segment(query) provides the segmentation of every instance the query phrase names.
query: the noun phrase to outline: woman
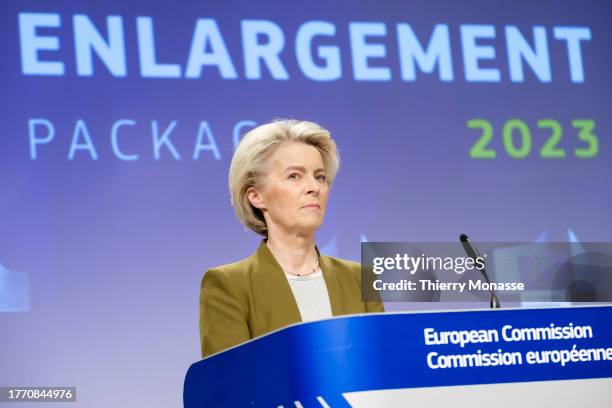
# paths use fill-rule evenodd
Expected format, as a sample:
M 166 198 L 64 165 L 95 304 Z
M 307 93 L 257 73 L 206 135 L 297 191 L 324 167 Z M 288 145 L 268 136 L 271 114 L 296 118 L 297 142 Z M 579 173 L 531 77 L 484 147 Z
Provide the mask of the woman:
M 213 268 L 206 272 L 202 281 L 200 303 L 200 325 L 202 353 L 204 357 L 293 323 L 346 314 L 385 311 L 381 302 L 361 302 L 359 264 L 322 255 L 315 244 L 315 233 L 322 223 L 326 209 L 330 188 L 339 166 L 339 158 L 335 144 L 327 130 L 312 122 L 289 120 L 279 120 L 258 127 L 249 132 L 238 145 L 231 163 L 229 181 L 232 202 L 237 216 L 247 227 L 264 237 L 257 251 L 250 257 L 235 263 Z

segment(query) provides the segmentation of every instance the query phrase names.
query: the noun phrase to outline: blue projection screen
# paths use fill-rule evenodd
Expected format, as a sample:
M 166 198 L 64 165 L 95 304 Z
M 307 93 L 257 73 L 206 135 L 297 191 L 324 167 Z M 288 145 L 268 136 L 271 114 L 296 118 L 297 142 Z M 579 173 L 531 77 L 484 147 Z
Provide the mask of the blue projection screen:
M 325 254 L 358 260 L 361 241 L 453 242 L 463 232 L 477 241 L 611 241 L 612 175 L 612 104 L 611 3 L 607 1 L 369 1 L 164 2 L 3 1 L 0 16 L 1 52 L 0 249 L 0 386 L 54 385 L 77 386 L 77 407 L 133 406 L 170 407 L 180 402 L 185 369 L 199 358 L 198 301 L 201 277 L 207 268 L 246 257 L 254 251 L 260 239 L 237 221 L 230 206 L 227 176 L 234 145 L 247 130 L 278 117 L 312 120 L 331 130 L 340 150 L 342 165 L 333 187 L 325 223 L 318 234 L 318 243 Z

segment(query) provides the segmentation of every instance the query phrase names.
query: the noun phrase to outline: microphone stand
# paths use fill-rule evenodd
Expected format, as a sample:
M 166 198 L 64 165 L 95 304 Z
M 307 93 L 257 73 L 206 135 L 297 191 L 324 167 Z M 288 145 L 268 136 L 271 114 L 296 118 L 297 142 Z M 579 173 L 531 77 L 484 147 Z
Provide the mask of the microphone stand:
M 476 258 L 480 258 L 480 255 L 477 250 L 475 246 L 472 244 L 467 235 L 461 233 L 460 237 L 460 241 L 464 249 L 469 257 L 476 261 Z M 497 309 L 501 308 L 501 306 L 494 290 L 490 286 L 491 282 L 486 271 L 484 267 L 482 269 L 476 268 L 479 269 L 490 288 L 489 290 L 491 295 L 490 304 L 490 309 Z

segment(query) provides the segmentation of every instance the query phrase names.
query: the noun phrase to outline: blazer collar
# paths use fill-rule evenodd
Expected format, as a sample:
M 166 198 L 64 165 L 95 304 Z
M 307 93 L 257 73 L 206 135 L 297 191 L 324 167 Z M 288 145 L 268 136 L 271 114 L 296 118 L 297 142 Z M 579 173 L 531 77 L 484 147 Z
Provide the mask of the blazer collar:
M 268 288 L 266 292 L 275 294 L 270 307 L 287 308 L 284 312 L 288 324 L 294 323 L 301 320 L 299 310 L 290 286 L 283 270 L 267 246 L 265 240 L 262 240 L 255 256 L 258 262 L 257 273 L 259 276 L 255 279 Z M 319 265 L 322 271 L 328 292 L 329 296 L 332 313 L 335 316 L 343 314 L 339 293 L 339 285 L 330 261 L 329 257 L 321 254 L 317 246 L 314 247 L 319 258 Z

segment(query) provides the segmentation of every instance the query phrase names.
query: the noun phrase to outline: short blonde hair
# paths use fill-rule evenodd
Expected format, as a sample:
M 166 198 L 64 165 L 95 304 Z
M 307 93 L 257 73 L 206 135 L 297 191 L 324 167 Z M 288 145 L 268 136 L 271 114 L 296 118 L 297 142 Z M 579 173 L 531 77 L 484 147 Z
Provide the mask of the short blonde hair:
M 267 236 L 267 227 L 262 211 L 251 204 L 247 196 L 247 190 L 251 187 L 262 187 L 262 177 L 267 174 L 269 167 L 268 159 L 283 144 L 296 142 L 310 145 L 316 148 L 321 155 L 329 184 L 331 185 L 340 165 L 340 160 L 336 145 L 329 131 L 314 122 L 284 119 L 280 119 L 257 127 L 248 132 L 240 142 L 235 151 L 231 162 L 229 174 L 229 186 L 231 197 L 231 201 L 238 219 L 247 227 L 260 235 Z

